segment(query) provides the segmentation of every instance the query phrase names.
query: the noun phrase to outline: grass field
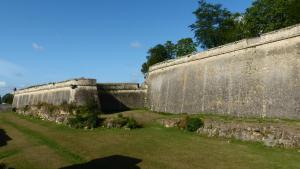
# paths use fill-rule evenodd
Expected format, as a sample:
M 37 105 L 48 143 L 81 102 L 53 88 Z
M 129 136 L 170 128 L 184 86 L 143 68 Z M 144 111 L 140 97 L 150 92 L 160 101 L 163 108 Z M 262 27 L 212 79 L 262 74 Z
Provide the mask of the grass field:
M 192 133 L 186 132 L 176 129 L 170 129 L 164 128 L 154 122 L 154 120 L 163 116 L 162 114 L 151 113 L 146 111 L 131 111 L 124 114 L 135 114 L 137 119 L 145 124 L 143 128 L 132 130 L 99 128 L 94 130 L 72 129 L 68 127 L 50 122 L 30 118 L 21 116 L 14 113 L 0 113 L 0 162 L 3 162 L 9 166 L 18 169 L 24 168 L 31 169 L 61 168 L 72 169 L 78 168 L 101 169 L 119 168 L 132 169 L 211 169 L 295 169 L 300 168 L 300 154 L 299 150 L 291 150 L 276 148 L 268 148 L 260 144 L 235 141 L 217 138 L 208 138 Z

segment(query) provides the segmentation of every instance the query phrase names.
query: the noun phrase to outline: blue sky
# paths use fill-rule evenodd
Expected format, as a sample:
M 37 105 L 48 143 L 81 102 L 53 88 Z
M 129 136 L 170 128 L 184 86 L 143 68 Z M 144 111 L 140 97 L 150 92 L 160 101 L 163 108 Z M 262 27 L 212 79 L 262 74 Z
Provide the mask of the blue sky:
M 0 96 L 15 87 L 19 88 L 27 86 L 79 77 L 95 78 L 100 82 L 143 82 L 143 76 L 140 72 L 140 66 L 144 62 L 149 48 L 159 43 L 171 40 L 175 42 L 181 38 L 194 36 L 188 26 L 196 20 L 192 13 L 198 6 L 197 0 L 71 0 L 0 0 Z M 242 12 L 251 5 L 252 0 L 208 0 L 208 2 L 219 3 L 230 10 L 236 12 Z

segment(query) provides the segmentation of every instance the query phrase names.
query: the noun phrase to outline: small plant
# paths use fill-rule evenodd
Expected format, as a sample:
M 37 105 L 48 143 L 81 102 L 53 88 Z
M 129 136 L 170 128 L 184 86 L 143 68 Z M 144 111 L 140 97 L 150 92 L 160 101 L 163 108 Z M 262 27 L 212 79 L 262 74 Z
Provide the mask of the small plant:
M 23 109 L 24 112 L 28 112 L 30 110 L 30 106 L 28 105 L 26 105 Z
M 60 107 L 63 111 L 71 113 L 75 110 L 76 110 L 76 104 L 74 103 L 69 103 L 65 101 L 60 105 Z

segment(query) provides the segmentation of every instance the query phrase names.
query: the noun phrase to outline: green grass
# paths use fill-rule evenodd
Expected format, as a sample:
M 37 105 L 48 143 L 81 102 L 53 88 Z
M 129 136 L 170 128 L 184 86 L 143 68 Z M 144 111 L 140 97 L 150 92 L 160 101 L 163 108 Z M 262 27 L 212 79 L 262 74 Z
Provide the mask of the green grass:
M 177 116 L 165 114 L 159 114 L 141 110 L 136 110 L 122 113 L 127 116 L 133 116 L 146 125 L 142 128 L 133 130 L 99 128 L 93 130 L 73 129 L 62 125 L 58 125 L 52 122 L 44 121 L 11 113 L 0 113 L 0 128 L 6 131 L 7 135 L 12 138 L 5 146 L 0 147 L 0 162 L 6 163 L 9 167 L 34 169 L 32 168 L 59 168 L 76 164 L 83 164 L 95 159 L 101 159 L 116 155 L 133 158 L 142 160 L 136 165 L 141 168 L 154 169 L 185 169 L 196 168 L 239 169 L 295 169 L 300 168 L 300 154 L 299 150 L 292 149 L 270 148 L 266 147 L 261 144 L 224 139 L 203 137 L 191 132 L 187 132 L 172 128 L 164 128 L 155 122 L 158 118 L 175 117 Z
M 0 156 L 0 160 L 4 158 L 5 158 L 15 155 L 21 151 L 19 150 L 12 150 L 8 151 L 5 151 L 1 152 Z
M 83 158 L 71 152 L 67 149 L 63 147 L 58 143 L 48 137 L 47 137 L 40 133 L 30 129 L 22 127 L 17 124 L 7 120 L 3 119 L 1 119 L 2 124 L 10 125 L 11 126 L 23 133 L 30 139 L 35 141 L 39 142 L 39 144 L 45 145 L 54 150 L 65 159 L 71 162 L 86 162 Z

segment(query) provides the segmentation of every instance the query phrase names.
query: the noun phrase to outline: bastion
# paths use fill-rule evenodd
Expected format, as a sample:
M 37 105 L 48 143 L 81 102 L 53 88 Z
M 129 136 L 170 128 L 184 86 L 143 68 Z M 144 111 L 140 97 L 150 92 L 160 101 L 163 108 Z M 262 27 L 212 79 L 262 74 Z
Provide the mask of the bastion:
M 260 37 L 250 39 L 246 39 L 208 50 L 203 52 L 151 66 L 148 75 L 146 83 L 148 84 L 148 105 L 151 110 L 160 112 L 183 113 L 215 113 L 223 115 L 241 116 L 264 117 L 295 118 L 300 119 L 300 24 L 296 25 L 261 35 Z
M 66 81 L 41 85 L 33 86 L 21 89 L 14 92 L 14 97 L 12 106 L 18 109 L 26 107 L 24 106 L 36 105 L 40 103 L 44 103 L 56 105 L 60 105 L 64 103 L 68 103 L 69 104 L 73 103 L 77 105 L 83 105 L 87 103 L 85 102 L 91 98 L 95 100 L 95 101 L 99 103 L 98 94 L 96 84 L 96 79 L 90 79 L 80 78 L 78 79 L 66 80 Z

